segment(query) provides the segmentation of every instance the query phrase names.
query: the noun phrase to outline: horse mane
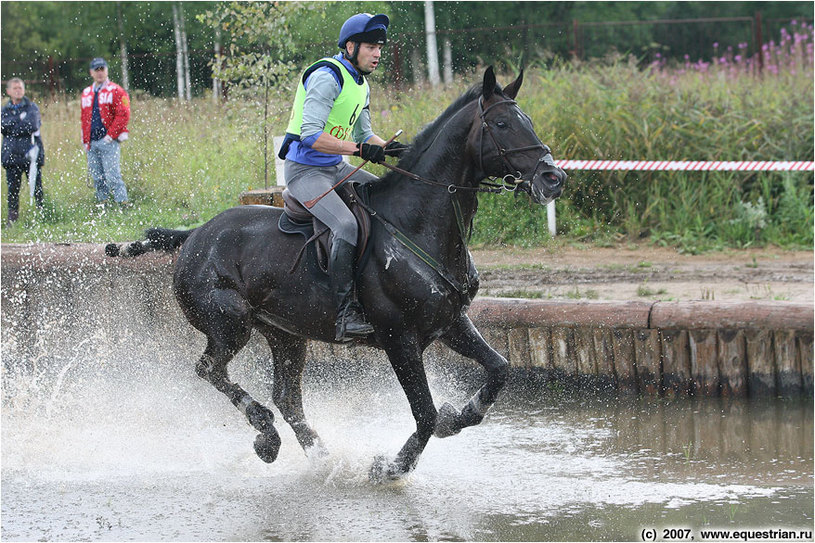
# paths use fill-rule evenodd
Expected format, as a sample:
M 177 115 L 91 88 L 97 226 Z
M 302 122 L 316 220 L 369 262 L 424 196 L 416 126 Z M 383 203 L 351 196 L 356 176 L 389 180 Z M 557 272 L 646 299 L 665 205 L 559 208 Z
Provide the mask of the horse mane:
M 413 140 L 409 149 L 398 162 L 398 167 L 411 172 L 430 146 L 436 139 L 441 131 L 446 127 L 448 121 L 464 107 L 482 94 L 483 83 L 478 83 L 471 86 L 460 96 L 438 117 L 423 127 Z M 503 89 L 496 83 L 495 92 L 501 94 Z M 389 177 L 397 174 L 390 172 L 385 177 Z

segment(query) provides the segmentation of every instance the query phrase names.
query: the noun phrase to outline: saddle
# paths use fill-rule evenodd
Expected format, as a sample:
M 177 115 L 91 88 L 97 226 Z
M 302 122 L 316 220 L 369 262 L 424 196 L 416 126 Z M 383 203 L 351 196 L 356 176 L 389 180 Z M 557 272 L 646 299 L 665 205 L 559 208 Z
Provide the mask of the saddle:
M 284 212 L 280 217 L 278 224 L 279 230 L 286 234 L 299 234 L 307 238 L 291 270 L 295 269 L 304 251 L 310 243 L 314 242 L 317 264 L 322 272 L 328 273 L 328 263 L 333 239 L 333 235 L 328 227 L 313 215 L 298 201 L 291 195 L 288 189 L 284 189 L 282 196 L 284 203 Z M 370 214 L 360 205 L 360 195 L 357 191 L 354 184 L 347 182 L 335 190 L 354 215 L 358 225 L 358 235 L 356 247 L 356 270 L 362 269 L 362 260 L 365 255 L 371 230 Z

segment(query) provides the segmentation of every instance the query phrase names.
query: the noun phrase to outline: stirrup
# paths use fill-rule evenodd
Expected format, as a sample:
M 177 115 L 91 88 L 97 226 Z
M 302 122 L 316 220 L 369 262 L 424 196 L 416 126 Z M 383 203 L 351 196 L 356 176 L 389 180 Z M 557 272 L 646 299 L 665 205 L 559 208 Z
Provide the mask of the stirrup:
M 335 340 L 345 342 L 350 341 L 355 338 L 365 337 L 373 332 L 374 328 L 366 321 L 360 309 L 352 303 L 346 306 L 339 314 L 336 323 L 336 333 Z

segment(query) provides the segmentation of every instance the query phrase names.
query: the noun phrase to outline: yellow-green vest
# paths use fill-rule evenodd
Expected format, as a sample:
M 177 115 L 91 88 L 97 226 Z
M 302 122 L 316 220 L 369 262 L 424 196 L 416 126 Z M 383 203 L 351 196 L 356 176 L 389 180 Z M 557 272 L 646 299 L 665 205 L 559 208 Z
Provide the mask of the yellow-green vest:
M 368 83 L 363 76 L 362 84 L 358 84 L 343 63 L 333 58 L 324 58 L 314 63 L 305 70 L 301 78 L 296 92 L 289 123 L 286 132 L 295 135 L 300 136 L 306 91 L 304 84 L 305 76 L 311 73 L 318 64 L 323 65 L 329 63 L 338 67 L 343 79 L 342 88 L 340 94 L 335 101 L 328 117 L 323 131 L 341 140 L 351 140 L 354 125 L 363 109 L 368 95 Z

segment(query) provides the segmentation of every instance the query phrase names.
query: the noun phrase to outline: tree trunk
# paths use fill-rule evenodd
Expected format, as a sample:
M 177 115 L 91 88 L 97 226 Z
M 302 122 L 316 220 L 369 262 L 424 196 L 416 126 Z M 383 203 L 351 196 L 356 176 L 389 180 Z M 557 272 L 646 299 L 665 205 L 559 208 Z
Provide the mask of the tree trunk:
M 221 33 L 220 28 L 216 28 L 216 33 L 214 45 L 215 58 L 214 61 L 214 70 L 220 68 L 221 64 Z M 212 90 L 213 102 L 217 104 L 219 102 L 221 93 L 221 82 L 217 75 L 213 74 Z
M 179 9 L 181 36 L 184 78 L 185 90 L 185 96 L 187 101 L 191 101 L 191 84 L 189 64 L 188 44 L 183 6 L 184 5 L 179 1 Z
M 172 5 L 173 12 L 174 32 L 176 48 L 176 64 L 177 86 L 177 93 L 179 100 L 184 100 L 184 83 L 183 62 L 183 58 L 181 40 L 181 26 L 178 2 L 173 2 Z
M 448 85 L 452 84 L 453 79 L 452 56 L 452 49 L 449 37 L 445 37 L 443 41 L 443 69 L 444 83 Z
M 129 92 L 129 77 L 128 54 L 127 42 L 126 42 L 124 30 L 124 24 L 122 12 L 121 2 L 117 0 L 117 14 L 120 46 L 121 68 L 121 83 L 125 91 Z
M 438 55 L 436 38 L 434 9 L 433 0 L 426 0 L 424 5 L 425 17 L 425 26 L 427 51 L 428 71 L 429 80 L 433 86 L 438 86 L 440 82 Z

